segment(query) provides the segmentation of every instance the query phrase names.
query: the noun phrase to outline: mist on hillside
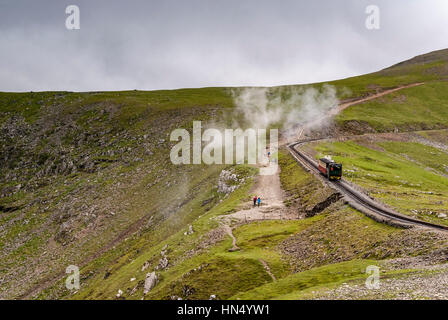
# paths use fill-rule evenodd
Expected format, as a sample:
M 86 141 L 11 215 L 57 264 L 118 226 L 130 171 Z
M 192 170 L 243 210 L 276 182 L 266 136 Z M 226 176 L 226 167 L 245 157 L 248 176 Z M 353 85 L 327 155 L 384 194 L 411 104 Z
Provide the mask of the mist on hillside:
M 339 101 L 336 88 L 331 85 L 325 84 L 319 89 L 312 87 L 294 87 L 281 89 L 267 88 L 247 88 L 237 91 L 233 91 L 233 95 L 235 106 L 234 118 L 235 126 L 243 126 L 254 128 L 276 128 L 280 129 L 285 137 L 293 137 L 297 135 L 297 131 L 306 125 L 308 129 L 317 129 L 322 128 L 329 124 L 329 120 L 327 116 L 334 108 L 337 108 Z

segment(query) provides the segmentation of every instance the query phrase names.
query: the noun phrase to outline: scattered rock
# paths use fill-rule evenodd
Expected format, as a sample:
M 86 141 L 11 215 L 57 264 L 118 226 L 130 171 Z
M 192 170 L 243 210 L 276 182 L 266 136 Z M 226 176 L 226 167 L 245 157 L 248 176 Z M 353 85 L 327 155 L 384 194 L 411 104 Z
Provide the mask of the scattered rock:
M 195 293 L 195 289 L 187 285 L 184 285 L 182 289 L 182 294 L 187 298 L 191 295 Z
M 238 176 L 230 170 L 222 170 L 219 177 L 218 184 L 218 192 L 226 194 L 226 195 L 231 193 L 239 187 L 243 180 L 238 178 Z
M 158 277 L 155 272 L 151 272 L 146 275 L 146 277 L 144 285 L 144 295 L 146 295 L 149 291 L 153 289 L 157 283 L 158 279 Z
M 142 271 L 146 270 L 149 266 L 149 264 L 150 266 L 149 261 L 145 261 L 145 262 L 142 267 L 141 270 Z
M 157 267 L 156 266 L 156 270 L 164 270 L 168 267 L 169 263 L 169 262 L 166 256 L 163 256 L 159 261 L 159 263 Z
M 184 232 L 184 235 L 190 235 L 194 233 L 194 231 L 192 225 L 190 225 L 188 231 Z

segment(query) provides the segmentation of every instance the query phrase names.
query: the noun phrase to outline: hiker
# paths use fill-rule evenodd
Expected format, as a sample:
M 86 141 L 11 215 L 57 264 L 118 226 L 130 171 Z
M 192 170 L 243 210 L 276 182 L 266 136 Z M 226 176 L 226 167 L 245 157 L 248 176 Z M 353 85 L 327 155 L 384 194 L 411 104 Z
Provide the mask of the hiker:
M 257 196 L 254 196 L 253 201 L 253 205 L 255 208 L 257 200 Z
M 267 154 L 268 158 L 270 158 L 270 150 Z
M 258 206 L 259 207 L 261 202 L 261 198 L 259 196 L 257 200 Z

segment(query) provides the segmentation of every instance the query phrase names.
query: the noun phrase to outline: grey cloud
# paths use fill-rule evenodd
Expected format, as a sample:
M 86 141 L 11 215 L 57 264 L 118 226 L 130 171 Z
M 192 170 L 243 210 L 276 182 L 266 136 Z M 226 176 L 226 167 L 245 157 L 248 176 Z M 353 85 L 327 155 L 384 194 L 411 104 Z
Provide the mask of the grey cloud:
M 419 1 L 415 0 L 378 1 L 350 0 L 343 1 L 243 0 L 209 1 L 203 0 L 169 1 L 30 1 L 0 1 L 0 91 L 74 90 L 78 91 L 97 90 L 152 89 L 207 86 L 272 85 L 317 82 L 346 77 L 374 71 L 421 53 L 448 47 L 448 2 L 444 0 Z M 369 31 L 364 26 L 365 6 L 375 4 L 381 8 L 381 30 Z M 65 7 L 71 4 L 79 5 L 81 12 L 81 30 L 71 31 L 65 29 Z

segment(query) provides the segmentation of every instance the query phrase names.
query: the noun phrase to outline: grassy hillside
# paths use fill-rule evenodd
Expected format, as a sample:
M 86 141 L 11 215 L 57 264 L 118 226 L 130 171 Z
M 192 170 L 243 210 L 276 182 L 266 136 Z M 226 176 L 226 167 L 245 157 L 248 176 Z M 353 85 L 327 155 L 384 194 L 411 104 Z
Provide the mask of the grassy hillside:
M 328 82 L 326 83 L 334 86 L 337 90 L 338 96 L 341 101 L 349 101 L 362 97 L 367 97 L 379 92 L 389 89 L 410 84 L 421 83 L 421 85 L 401 90 L 386 96 L 350 107 L 336 116 L 335 121 L 335 127 L 330 133 L 347 134 L 345 133 L 361 134 L 367 132 L 409 131 L 448 128 L 448 95 L 448 48 L 419 56 L 377 72 L 360 76 Z M 312 84 L 317 88 L 321 87 L 324 83 Z M 286 89 L 290 87 L 279 87 L 278 90 Z
M 156 269 L 160 281 L 145 299 L 208 298 L 213 294 L 221 298 L 308 298 L 314 289 L 335 286 L 347 280 L 365 279 L 362 271 L 368 263 L 381 264 L 387 259 L 407 256 L 432 257 L 445 243 L 445 238 L 423 231 L 415 233 L 378 224 L 338 202 L 322 206 L 333 192 L 304 171 L 284 152 L 280 159 L 282 185 L 287 194 L 285 205 L 307 219 L 288 221 L 266 221 L 236 226 L 234 233 L 241 250 L 230 253 L 231 239 L 221 228 L 216 217 L 232 213 L 248 200 L 255 168 L 243 166 L 172 165 L 168 154 L 174 143 L 169 141 L 171 131 L 178 128 L 191 129 L 193 120 L 202 120 L 205 124 L 230 125 L 234 105 L 231 87 L 154 91 L 90 92 L 86 93 L 60 92 L 0 93 L 0 298 L 36 298 L 115 299 L 119 289 L 124 292 L 119 298 L 142 299 L 145 274 Z M 443 130 L 418 132 L 413 138 L 331 142 L 315 145 L 315 152 L 333 154 L 337 160 L 343 161 L 348 178 L 362 186 L 386 203 L 408 214 L 439 223 L 447 223 L 441 214 L 447 213 L 446 155 L 447 133 Z M 418 57 L 376 73 L 332 82 L 341 100 L 366 96 L 385 89 L 416 82 L 424 84 L 348 108 L 337 116 L 334 133 L 390 132 L 448 128 L 447 68 L 448 50 Z M 82 288 L 77 292 L 68 292 L 64 287 L 65 268 L 71 264 L 80 266 Z M 219 193 L 217 187 L 223 168 L 237 174 L 239 187 L 231 194 Z M 270 88 L 275 94 L 298 86 Z M 266 270 L 265 263 L 269 267 L 277 282 Z M 412 269 L 407 267 L 400 270 L 405 273 Z M 169 265 L 163 267 L 165 257 Z
M 356 138 L 351 141 L 319 143 L 313 148 L 318 151 L 316 157 L 331 155 L 335 160 L 344 163 L 344 175 L 346 179 L 364 188 L 369 194 L 401 212 L 417 218 L 436 223 L 448 225 L 448 151 L 428 145 L 431 140 L 420 142 L 412 135 L 404 135 L 374 136 L 367 136 Z M 443 133 L 448 136 L 448 131 L 438 131 L 439 137 Z
M 17 297 L 44 282 L 61 276 L 68 264 L 82 265 L 123 242 L 125 238 L 141 230 L 152 229 L 154 241 L 175 232 L 209 207 L 205 206 L 191 214 L 189 206 L 208 199 L 211 205 L 218 199 L 211 192 L 216 185 L 221 168 L 217 166 L 171 166 L 168 150 L 173 143 L 169 141 L 169 133 L 176 128 L 191 128 L 193 120 L 205 120 L 218 117 L 232 102 L 221 88 L 162 92 L 66 93 L 0 93 L 1 126 L 0 145 L 1 176 L 0 187 L 1 260 L 0 269 L 4 283 L 0 290 L 0 297 Z
M 423 83 L 422 85 L 401 90 L 386 96 L 350 107 L 336 117 L 337 125 L 344 131 L 359 134 L 366 132 L 411 131 L 441 128 L 447 128 L 448 124 L 447 114 L 448 110 L 447 102 L 448 60 L 448 50 L 445 49 L 416 57 L 375 73 L 332 82 L 341 93 L 347 87 L 347 98 L 367 96 L 373 92 L 408 84 L 417 83 Z
M 418 86 L 401 90 L 380 98 L 356 105 L 344 110 L 342 113 L 337 116 L 336 120 L 342 128 L 355 133 L 372 132 L 409 131 L 424 130 L 442 128 L 447 128 L 448 124 L 448 82 L 443 82 L 435 81 Z
M 284 299 L 313 297 L 312 291 L 332 288 L 348 281 L 367 279 L 365 271 L 368 264 L 382 267 L 382 276 L 388 278 L 407 273 L 413 273 L 415 269 L 394 270 L 381 262 L 386 259 L 416 255 L 432 257 L 442 245 L 446 245 L 448 238 L 425 231 L 417 232 L 400 229 L 377 223 L 359 213 L 340 204 L 336 204 L 315 217 L 301 220 L 284 221 L 278 220 L 257 222 L 241 225 L 233 231 L 241 251 L 230 252 L 231 240 L 220 228 L 215 217 L 233 212 L 241 201 L 248 200 L 249 180 L 247 184 L 193 222 L 194 234 L 186 235 L 187 228 L 154 245 L 130 238 L 127 250 L 115 252 L 120 258 L 105 262 L 101 265 L 91 264 L 82 270 L 82 274 L 88 275 L 83 280 L 83 285 L 80 291 L 71 296 L 61 285 L 41 297 L 50 297 L 58 291 L 58 296 L 69 294 L 66 298 L 81 299 L 114 299 L 119 291 L 123 292 L 121 299 L 207 299 L 214 294 L 219 299 L 268 299 L 277 298 Z M 305 172 L 286 152 L 280 157 L 284 171 L 282 182 L 286 189 L 308 185 L 310 180 L 319 185 L 310 174 Z M 155 268 L 165 256 L 169 262 L 167 269 L 158 269 L 159 282 L 149 294 L 143 296 L 143 285 L 146 273 Z M 260 259 L 267 263 L 276 281 L 266 272 Z M 299 182 L 287 178 L 292 175 L 296 176 Z M 408 245 L 403 251 L 403 241 Z
M 448 49 L 444 49 L 419 56 L 413 58 L 390 67 L 380 71 L 365 75 L 334 81 L 329 83 L 336 86 L 341 90 L 345 87 L 348 91 L 346 91 L 346 98 L 350 98 L 369 95 L 371 92 L 387 88 L 391 88 L 406 84 L 437 81 L 444 81 L 448 80 Z

